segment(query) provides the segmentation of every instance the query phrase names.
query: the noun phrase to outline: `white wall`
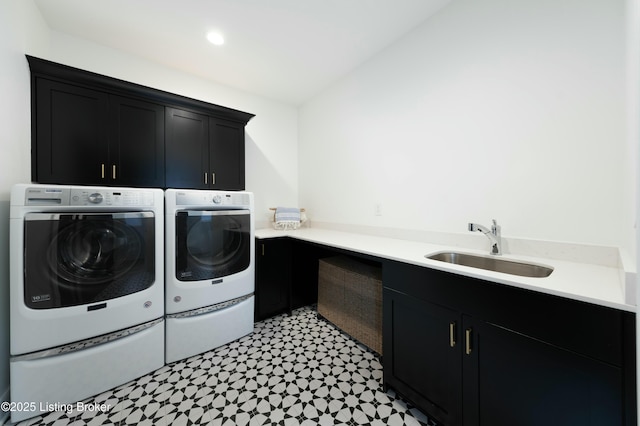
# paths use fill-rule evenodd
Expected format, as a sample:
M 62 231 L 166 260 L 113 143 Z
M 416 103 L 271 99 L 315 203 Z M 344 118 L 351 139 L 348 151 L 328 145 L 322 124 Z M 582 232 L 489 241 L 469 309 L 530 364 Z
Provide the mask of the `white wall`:
M 31 1 L 17 0 L 2 0 L 0 4 L 0 70 L 2 74 L 0 81 L 0 91 L 2 98 L 0 105 L 0 178 L 0 401 L 6 401 L 9 397 L 9 306 L 8 302 L 9 284 L 9 244 L 8 240 L 10 187 L 15 183 L 30 179 L 30 110 L 29 71 L 24 55 L 26 49 L 36 52 L 44 52 L 48 47 L 48 31 Z M 0 424 L 8 415 L 0 412 Z
M 300 204 L 307 208 L 313 221 L 464 233 L 468 221 L 489 224 L 491 218 L 499 219 L 504 236 L 612 245 L 634 250 L 635 161 L 630 161 L 625 124 L 625 0 L 455 0 L 431 19 L 301 108 L 299 127 Z M 381 203 L 382 216 L 374 216 L 374 204 Z

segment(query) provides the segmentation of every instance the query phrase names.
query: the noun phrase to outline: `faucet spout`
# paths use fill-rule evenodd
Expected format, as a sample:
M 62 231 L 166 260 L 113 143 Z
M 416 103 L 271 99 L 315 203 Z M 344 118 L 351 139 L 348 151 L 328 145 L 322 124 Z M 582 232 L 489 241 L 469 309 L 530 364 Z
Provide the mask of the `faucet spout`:
M 494 218 L 491 229 L 479 224 L 473 223 L 468 223 L 468 230 L 472 232 L 478 231 L 483 233 L 489 239 L 491 243 L 491 247 L 490 254 L 495 255 L 502 255 L 501 240 L 501 229 Z

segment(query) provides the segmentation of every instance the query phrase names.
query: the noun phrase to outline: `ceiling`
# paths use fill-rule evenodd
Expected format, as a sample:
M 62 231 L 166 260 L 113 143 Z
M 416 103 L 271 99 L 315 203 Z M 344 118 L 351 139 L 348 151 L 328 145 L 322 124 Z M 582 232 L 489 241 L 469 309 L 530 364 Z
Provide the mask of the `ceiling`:
M 299 105 L 312 97 L 423 22 L 452 0 L 172 0 L 34 0 L 44 19 L 53 30 L 123 51 L 231 87 L 290 104 Z M 224 46 L 215 46 L 206 41 L 206 33 L 212 30 L 220 31 L 226 39 Z

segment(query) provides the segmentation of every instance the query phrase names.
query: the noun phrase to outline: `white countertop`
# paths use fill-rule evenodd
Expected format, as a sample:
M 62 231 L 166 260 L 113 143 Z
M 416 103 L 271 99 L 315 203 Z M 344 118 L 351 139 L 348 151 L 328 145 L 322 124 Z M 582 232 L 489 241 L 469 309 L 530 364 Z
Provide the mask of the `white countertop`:
M 425 255 L 447 250 L 482 255 L 487 255 L 488 251 L 414 241 L 333 230 L 321 228 L 303 228 L 293 231 L 282 231 L 271 229 L 256 229 L 256 237 L 260 239 L 287 237 L 406 263 L 459 274 L 466 276 L 573 299 L 636 313 L 636 306 L 625 302 L 625 293 L 624 272 L 619 268 L 594 264 L 510 254 L 505 254 L 501 257 L 508 260 L 524 261 L 554 267 L 553 273 L 549 277 L 541 278 L 523 277 L 427 259 Z

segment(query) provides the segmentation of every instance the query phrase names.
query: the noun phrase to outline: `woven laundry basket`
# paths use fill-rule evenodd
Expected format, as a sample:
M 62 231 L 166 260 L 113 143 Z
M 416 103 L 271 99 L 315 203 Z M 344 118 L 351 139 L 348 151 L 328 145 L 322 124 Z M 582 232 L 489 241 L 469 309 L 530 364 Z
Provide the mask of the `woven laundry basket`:
M 382 290 L 381 267 L 368 264 L 343 256 L 337 256 L 319 260 L 318 297 L 318 314 L 352 337 L 376 352 L 382 355 Z

